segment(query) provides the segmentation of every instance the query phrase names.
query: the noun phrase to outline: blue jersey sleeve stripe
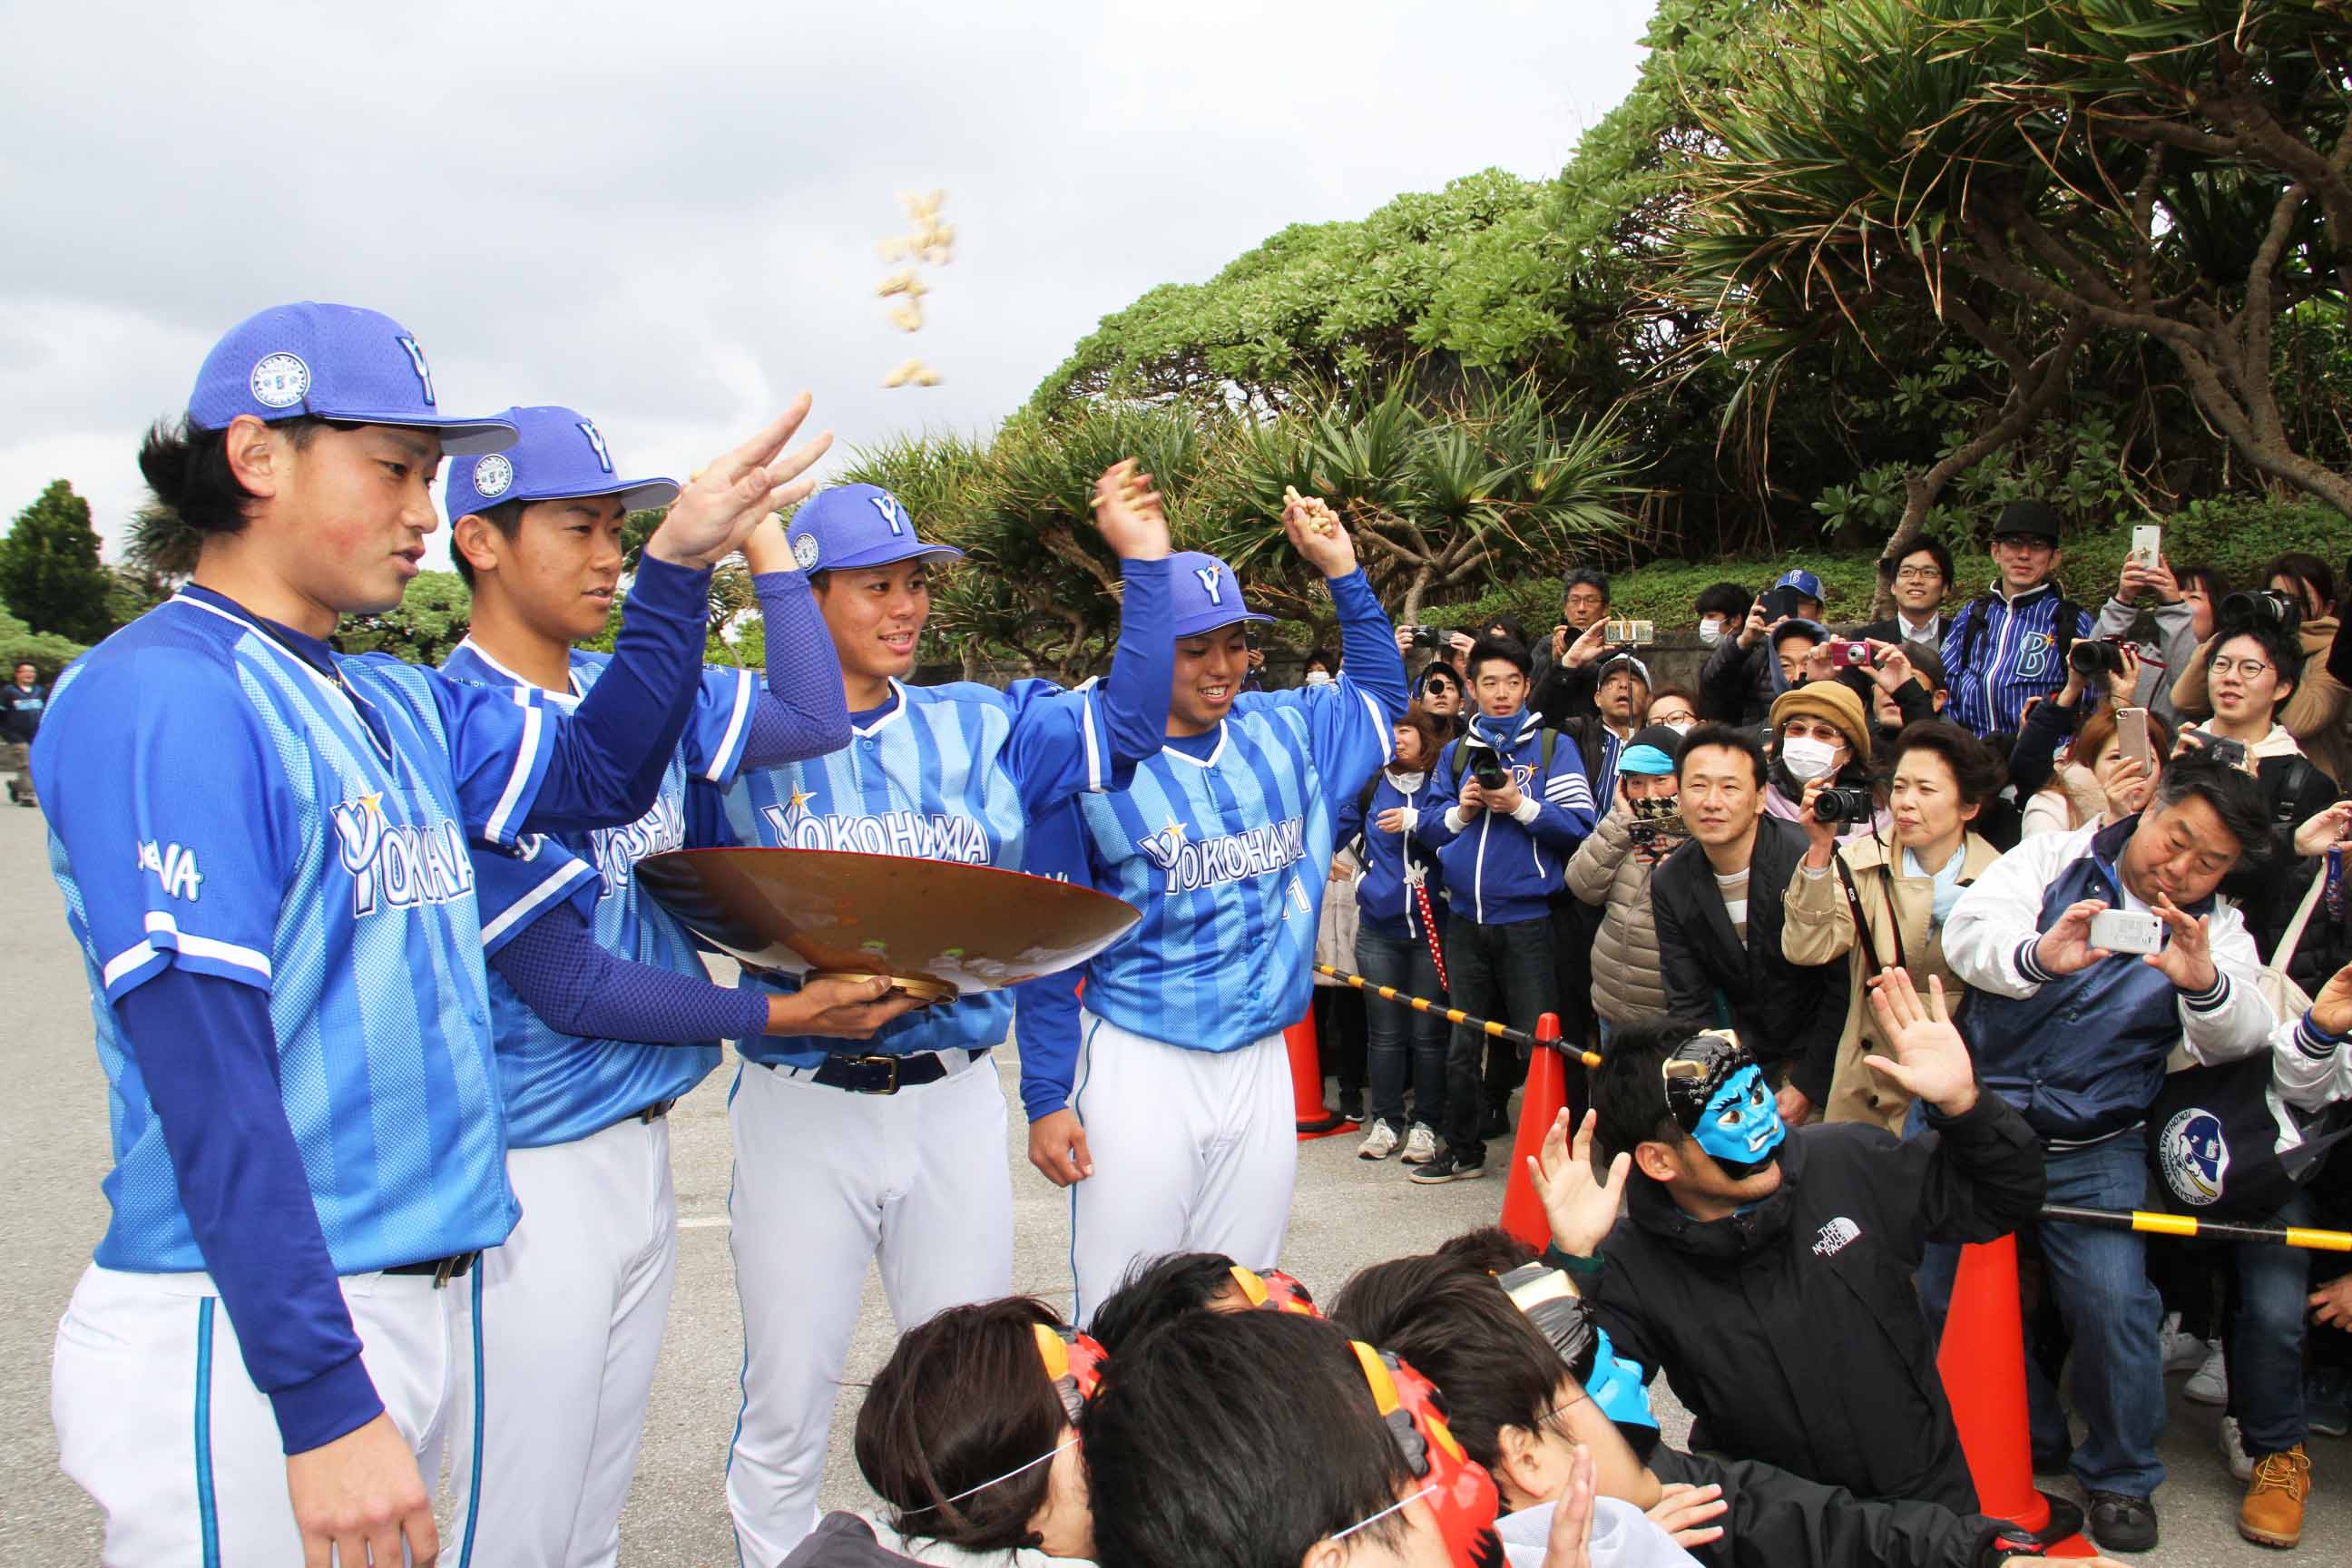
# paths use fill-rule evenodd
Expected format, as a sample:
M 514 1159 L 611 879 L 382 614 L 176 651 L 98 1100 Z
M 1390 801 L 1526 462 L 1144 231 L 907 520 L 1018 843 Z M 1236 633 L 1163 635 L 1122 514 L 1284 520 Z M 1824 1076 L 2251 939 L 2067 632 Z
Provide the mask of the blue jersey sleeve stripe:
M 268 988 L 272 976 L 270 957 L 247 947 L 180 931 L 169 911 L 154 910 L 145 914 L 146 938 L 107 962 L 100 971 L 109 999 L 112 1001 L 159 969 L 167 952 L 176 952 L 186 968 Z
M 516 931 L 525 926 L 583 880 L 598 875 L 594 865 L 582 859 L 568 859 L 548 877 L 481 929 L 481 939 L 485 954 L 494 952 Z
M 102 979 L 108 1000 L 112 1002 L 163 969 L 169 962 L 168 955 L 159 951 L 149 942 L 143 940 L 108 962 L 102 968 Z
M 755 679 L 751 669 L 737 670 L 735 703 L 718 751 L 704 776 L 709 783 L 723 786 L 730 781 L 739 764 L 749 738 L 749 722 L 757 693 Z
M 530 786 L 544 768 L 542 712 L 527 689 L 519 687 L 512 689 L 513 700 L 524 709 L 523 731 L 513 771 L 484 829 L 484 837 L 500 847 L 511 845 Z
M 1096 693 L 1088 691 L 1079 694 L 1083 741 L 1087 766 L 1087 790 L 1091 793 L 1102 793 L 1111 763 L 1096 718 Z
M 1394 725 L 1379 701 L 1370 692 L 1360 690 L 1359 695 L 1370 712 L 1376 732 L 1380 737 L 1380 764 L 1384 765 L 1394 758 Z

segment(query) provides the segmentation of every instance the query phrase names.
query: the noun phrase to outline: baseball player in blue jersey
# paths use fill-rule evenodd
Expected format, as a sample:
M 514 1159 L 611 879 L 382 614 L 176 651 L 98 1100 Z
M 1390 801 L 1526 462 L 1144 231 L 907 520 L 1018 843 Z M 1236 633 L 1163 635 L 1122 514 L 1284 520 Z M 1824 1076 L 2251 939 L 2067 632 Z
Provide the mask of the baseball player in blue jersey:
M 2027 700 L 2053 693 L 2064 686 L 2070 645 L 2092 632 L 2091 616 L 2066 598 L 2055 577 L 2062 558 L 2059 515 L 2046 503 L 2028 499 L 2011 502 L 1997 518 L 1990 548 L 1998 574 L 1991 586 L 1956 614 L 1940 649 L 1950 699 L 1946 717 L 1979 736 L 2017 731 Z
M 1087 966 L 1069 1116 L 1081 1125 L 1093 1172 L 1070 1186 L 1077 1318 L 1092 1311 L 1137 1259 L 1183 1249 L 1224 1252 L 1254 1269 L 1276 1264 L 1286 1226 L 1297 1162 L 1289 1068 L 1280 1033 L 1308 1010 L 1314 943 L 1339 809 L 1387 759 L 1409 689 L 1391 625 L 1357 564 L 1351 541 L 1328 509 L 1309 500 L 1286 507 L 1283 523 L 1297 549 L 1328 580 L 1343 636 L 1340 679 L 1283 692 L 1243 692 L 1247 624 L 1269 619 L 1248 610 L 1231 568 L 1213 556 L 1182 552 L 1172 560 L 1176 666 L 1165 742 L 1123 791 L 1082 796 L 1076 815 L 1087 880 L 1139 909 L 1144 918 Z M 1041 1133 L 1047 1152 L 1071 1145 L 1055 1122 Z
M 182 425 L 152 432 L 140 456 L 149 483 L 204 541 L 190 585 L 75 663 L 60 679 L 32 761 L 50 804 L 51 862 L 89 973 L 98 1050 L 110 1087 L 110 1222 L 57 1331 L 51 1400 L 64 1468 L 102 1507 L 107 1563 L 435 1562 L 439 1549 L 427 1491 L 450 1418 L 451 1283 L 513 1226 L 468 838 L 511 847 L 525 835 L 629 822 L 646 811 L 700 665 L 709 567 L 795 491 L 821 441 L 777 461 L 801 415 L 782 417 L 684 494 L 649 545 L 610 675 L 575 714 L 379 658 L 343 658 L 326 646 L 338 616 L 394 606 L 437 521 L 428 485 L 445 449 L 480 453 L 512 442 L 509 422 L 446 415 L 415 337 L 373 310 L 306 303 L 267 310 L 233 329 L 205 358 Z
M 813 1527 L 831 1416 L 868 1264 L 877 1259 L 897 1323 L 908 1329 L 947 1306 L 1004 1295 L 1011 1289 L 1011 1200 L 1003 1098 L 990 1051 L 1007 1037 L 1012 1000 L 1000 993 L 968 997 L 898 1020 L 856 1054 L 815 1038 L 747 1038 L 730 1108 L 737 1160 L 730 1202 L 732 1247 L 746 1340 L 742 1407 L 730 1453 L 727 1489 L 744 1562 L 773 1568 Z M 824 490 L 793 516 L 788 534 L 795 561 L 808 574 L 839 659 L 854 731 L 850 744 L 819 760 L 743 773 L 725 797 L 730 830 L 740 843 L 917 856 L 1025 869 L 1028 819 L 1079 795 L 1117 788 L 1160 744 L 1168 710 L 1171 648 L 1167 526 L 1147 480 L 1123 463 L 1098 482 L 1097 521 L 1125 571 L 1121 639 L 1108 679 L 1078 692 L 1024 680 L 1002 692 L 979 685 L 906 686 L 929 609 L 929 571 L 959 552 L 923 541 L 898 499 L 869 485 Z
M 628 826 L 530 839 L 525 856 L 474 850 L 501 1098 L 508 1116 L 508 1173 L 524 1217 L 475 1270 L 468 1302 L 478 1356 L 461 1359 L 452 1470 L 458 1562 L 553 1568 L 613 1563 L 673 1282 L 677 1243 L 666 1116 L 719 1062 L 719 1038 L 773 1032 L 867 1035 L 913 1003 L 875 1001 L 887 981 L 825 981 L 789 997 L 715 985 L 677 920 L 637 893 L 633 868 L 642 857 L 688 846 L 688 780 L 723 789 L 740 771 L 834 752 L 850 739 L 839 668 L 803 575 L 794 570 L 781 522 L 770 517 L 747 540 L 767 640 L 768 689 L 751 669 L 707 668 L 650 811 Z M 520 433 L 508 450 L 453 461 L 446 490 L 457 567 L 473 590 L 470 632 L 442 668 L 460 679 L 533 692 L 555 709 L 572 710 L 610 668 L 610 658 L 571 646 L 603 631 L 622 572 L 624 526 L 630 510 L 669 504 L 680 488 L 668 479 L 625 479 L 598 426 L 568 407 L 514 407 L 504 416 Z

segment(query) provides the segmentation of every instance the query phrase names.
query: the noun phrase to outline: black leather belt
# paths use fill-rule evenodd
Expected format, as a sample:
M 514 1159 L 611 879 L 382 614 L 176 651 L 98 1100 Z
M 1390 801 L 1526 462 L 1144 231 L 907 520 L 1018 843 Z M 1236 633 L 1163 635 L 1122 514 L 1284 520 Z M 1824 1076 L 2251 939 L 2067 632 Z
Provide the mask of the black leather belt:
M 389 1268 L 382 1271 L 388 1276 L 431 1276 L 434 1280 L 434 1289 L 443 1289 L 451 1279 L 465 1277 L 482 1255 L 477 1250 L 441 1258 Z
M 633 1121 L 649 1125 L 667 1117 L 678 1101 L 677 1097 L 670 1097 L 654 1102 L 620 1119 L 616 1125 Z
M 941 1054 L 934 1052 L 903 1056 L 879 1055 L 831 1055 L 807 1077 L 817 1085 L 856 1093 L 890 1096 L 906 1088 L 918 1087 L 938 1081 L 971 1060 L 968 1052 L 953 1053 L 963 1059 L 951 1067 Z

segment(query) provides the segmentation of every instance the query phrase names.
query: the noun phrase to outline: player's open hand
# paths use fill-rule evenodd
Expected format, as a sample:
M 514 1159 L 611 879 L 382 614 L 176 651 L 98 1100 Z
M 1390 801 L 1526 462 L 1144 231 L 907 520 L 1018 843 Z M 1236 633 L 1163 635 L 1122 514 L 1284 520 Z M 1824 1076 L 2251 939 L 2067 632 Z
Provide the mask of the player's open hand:
M 1579 1444 L 1572 1458 L 1568 1486 L 1554 1504 L 1554 1512 L 1543 1558 L 1543 1568 L 1591 1568 L 1591 1542 L 1596 1510 L 1598 1471 L 1596 1459 L 1589 1447 Z
M 1294 489 L 1286 489 L 1282 519 L 1287 538 L 1303 557 L 1328 579 L 1340 578 L 1356 570 L 1357 561 L 1351 540 L 1332 508 L 1319 498 L 1301 496 Z
M 380 1414 L 368 1423 L 326 1444 L 286 1458 L 289 1493 L 303 1549 L 305 1568 L 330 1568 L 330 1564 L 407 1563 L 428 1568 L 438 1560 L 439 1542 L 430 1499 L 411 1448 L 388 1415 Z
M 1122 560 L 1160 560 L 1171 553 L 1171 537 L 1162 498 L 1155 491 L 1153 476 L 1139 471 L 1139 463 L 1130 458 L 1112 466 L 1097 478 L 1093 503 L 1096 524 L 1106 542 Z
M 764 517 L 799 502 L 814 489 L 815 479 L 805 475 L 833 443 L 829 430 L 787 452 L 784 448 L 803 423 L 811 406 L 810 395 L 803 392 L 782 414 L 742 445 L 703 468 L 672 504 L 645 550 L 653 557 L 694 569 L 709 568 L 736 550 Z
M 1529 1158 L 1528 1167 L 1534 1188 L 1542 1204 L 1554 1246 L 1572 1257 L 1591 1257 L 1614 1224 L 1633 1164 L 1630 1152 L 1619 1152 L 1612 1162 L 1605 1183 L 1596 1177 L 1591 1163 L 1591 1145 L 1598 1115 L 1589 1110 L 1570 1143 L 1569 1110 L 1562 1109 L 1546 1133 L 1538 1153 Z
M 767 1033 L 864 1039 L 906 1013 L 924 1005 L 920 999 L 904 993 L 894 994 L 887 976 L 824 975 L 809 979 L 797 993 L 772 996 Z
M 1092 1175 L 1094 1169 L 1084 1127 L 1073 1110 L 1064 1107 L 1033 1121 L 1029 1127 L 1028 1150 L 1030 1163 L 1055 1186 L 1067 1187 Z
M 1940 977 L 1930 976 L 1930 996 L 1923 1002 L 1905 968 L 1885 969 L 1870 982 L 1870 1004 L 1882 1037 L 1889 1042 L 1895 1057 L 1874 1054 L 1865 1057 L 1864 1064 L 1946 1115 L 1958 1116 L 1973 1108 L 1978 1098 L 1973 1064 L 1964 1039 L 1951 1021 Z

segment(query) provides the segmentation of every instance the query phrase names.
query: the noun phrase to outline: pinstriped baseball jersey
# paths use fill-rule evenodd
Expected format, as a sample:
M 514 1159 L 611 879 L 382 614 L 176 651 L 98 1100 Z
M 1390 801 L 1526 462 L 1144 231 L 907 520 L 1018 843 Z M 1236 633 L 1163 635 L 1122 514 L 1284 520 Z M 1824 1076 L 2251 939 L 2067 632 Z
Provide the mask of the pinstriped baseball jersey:
M 99 1054 L 110 1082 L 114 1167 L 103 1184 L 114 1212 L 95 1256 L 102 1267 L 138 1271 L 204 1270 L 137 1061 L 109 1005 L 171 963 L 268 992 L 283 1102 L 336 1271 L 346 1275 L 498 1244 L 513 1226 L 468 836 L 510 844 L 548 766 L 545 713 L 529 695 L 462 684 L 383 658 L 336 658 L 331 679 L 226 600 L 192 587 L 115 635 L 66 672 L 37 761 L 55 793 L 50 860 L 90 978 Z
M 743 773 L 725 798 L 729 829 L 740 843 L 931 858 L 1025 870 L 1028 816 L 1079 793 L 1106 787 L 1114 770 L 1097 688 L 1066 691 L 1050 682 L 1029 679 L 1000 691 L 975 683 L 912 688 L 892 681 L 893 703 L 877 717 L 854 724 L 852 744 L 819 759 Z M 1000 990 L 911 1014 L 888 1025 L 863 1048 L 881 1055 L 989 1047 L 1004 1040 L 1011 1019 L 1012 995 Z M 813 1066 L 839 1047 L 817 1037 L 761 1037 L 738 1047 L 753 1061 Z
M 758 687 L 751 669 L 708 668 L 680 744 L 667 761 L 656 803 L 636 823 L 589 832 L 530 837 L 519 857 L 478 848 L 474 858 L 486 957 L 557 901 L 574 900 L 600 947 L 625 958 L 682 973 L 704 973 L 693 940 L 673 915 L 637 892 L 633 871 L 639 858 L 686 846 L 688 779 L 723 786 L 732 782 L 748 738 Z M 504 978 L 492 972 L 488 983 L 499 1075 L 511 1147 L 537 1148 L 583 1138 L 657 1100 L 683 1095 L 719 1064 L 720 1045 L 671 1046 L 574 1037 L 555 1029 L 522 1002 Z M 530 685 L 467 639 L 446 659 L 443 672 L 469 682 L 520 689 Z M 610 661 L 607 655 L 575 650 L 571 657 L 574 694 L 540 693 L 551 707 L 568 710 L 593 687 Z
M 1366 691 L 1346 678 L 1329 686 L 1239 696 L 1203 757 L 1171 746 L 1140 765 L 1129 789 L 1082 800 L 1080 813 L 1095 885 L 1137 907 L 1143 919 L 1088 965 L 1086 1005 L 1124 1029 L 1184 1048 L 1217 1052 L 1237 1049 L 1281 1030 L 1306 1012 L 1320 901 L 1334 850 L 1338 798 L 1354 792 L 1387 758 L 1391 743 L 1391 716 Z

